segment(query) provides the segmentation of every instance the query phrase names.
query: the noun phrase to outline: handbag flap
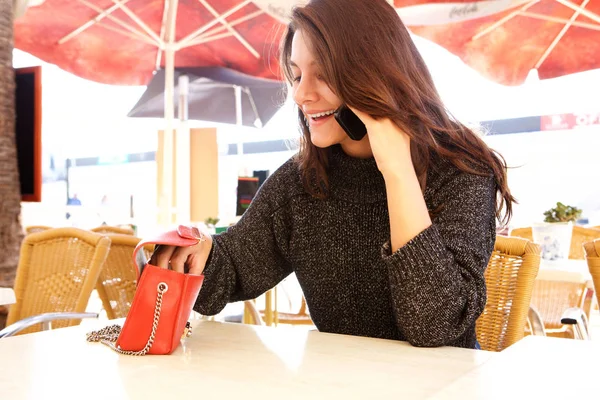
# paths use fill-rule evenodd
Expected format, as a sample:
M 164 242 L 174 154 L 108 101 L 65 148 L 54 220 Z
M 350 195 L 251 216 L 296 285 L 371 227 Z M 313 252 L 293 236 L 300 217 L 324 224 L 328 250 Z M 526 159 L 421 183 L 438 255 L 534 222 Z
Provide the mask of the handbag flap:
M 146 245 L 148 244 L 163 245 L 168 245 L 182 247 L 186 247 L 193 246 L 204 240 L 203 234 L 195 227 L 190 227 L 181 225 L 175 230 L 164 232 L 154 237 L 146 239 L 142 239 L 137 245 L 133 253 L 132 257 L 134 265 L 137 265 L 136 259 L 138 251 Z M 138 269 L 138 279 L 140 278 L 139 275 L 142 269 Z

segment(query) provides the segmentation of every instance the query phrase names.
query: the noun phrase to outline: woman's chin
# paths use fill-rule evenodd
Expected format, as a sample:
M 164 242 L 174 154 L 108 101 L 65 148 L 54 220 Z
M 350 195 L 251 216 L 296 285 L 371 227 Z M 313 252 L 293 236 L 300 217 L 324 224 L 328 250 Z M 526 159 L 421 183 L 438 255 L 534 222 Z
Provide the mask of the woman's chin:
M 339 143 L 345 138 L 340 136 L 337 132 L 333 132 L 329 131 L 328 133 L 319 132 L 316 128 L 311 131 L 311 141 L 314 146 L 321 148 L 326 148 Z
M 311 136 L 311 141 L 313 145 L 319 148 L 325 148 L 329 147 L 335 143 L 330 140 L 318 140 Z

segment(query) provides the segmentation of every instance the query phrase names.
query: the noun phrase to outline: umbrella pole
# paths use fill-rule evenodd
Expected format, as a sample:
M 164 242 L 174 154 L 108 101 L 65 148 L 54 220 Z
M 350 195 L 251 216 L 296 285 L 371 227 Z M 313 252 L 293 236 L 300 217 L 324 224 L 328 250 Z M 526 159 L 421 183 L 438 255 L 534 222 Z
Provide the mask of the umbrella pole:
M 235 100 L 236 122 L 236 126 L 240 127 L 243 126 L 242 115 L 242 89 L 240 86 L 234 85 Z M 247 176 L 245 169 L 243 165 L 243 143 L 241 139 L 238 139 L 237 146 L 238 168 L 238 176 Z
M 164 113 L 165 126 L 162 147 L 162 167 L 159 173 L 159 195 L 158 202 L 159 210 L 158 221 L 159 225 L 168 226 L 174 222 L 174 195 L 174 181 L 173 183 L 174 171 L 174 142 L 173 128 L 174 112 L 174 69 L 175 47 L 175 31 L 178 0 L 165 0 L 169 2 L 166 21 L 165 62 L 165 95 L 164 100 L 165 104 Z
M 188 105 L 189 83 L 189 77 L 185 75 L 181 75 L 178 79 L 179 103 L 178 110 L 179 124 L 175 140 L 175 178 L 177 213 L 177 219 L 179 223 L 186 223 L 190 222 L 191 216 L 190 193 L 191 189 L 190 156 L 190 132 L 188 122 Z

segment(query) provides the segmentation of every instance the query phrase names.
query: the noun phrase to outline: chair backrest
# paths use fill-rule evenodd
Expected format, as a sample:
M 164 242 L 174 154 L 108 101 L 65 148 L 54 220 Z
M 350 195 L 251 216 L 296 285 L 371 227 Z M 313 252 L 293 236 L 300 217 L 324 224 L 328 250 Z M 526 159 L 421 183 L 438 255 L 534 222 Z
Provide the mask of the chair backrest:
M 527 320 L 533 285 L 540 265 L 540 247 L 532 242 L 522 238 L 497 236 L 494 248 L 485 275 L 487 290 L 487 302 L 483 312 L 476 322 L 477 339 L 483 350 L 494 351 L 500 351 L 523 338 L 525 325 Z
M 29 235 L 28 234 L 40 232 L 50 229 L 52 229 L 52 227 L 43 225 L 33 225 L 25 227 L 25 234 Z
M 105 225 L 94 228 L 90 230 L 97 233 L 108 234 L 118 234 L 125 235 L 134 236 L 135 234 L 134 230 L 130 228 L 126 228 L 106 225 Z
M 585 259 L 585 255 L 583 247 L 583 244 L 594 240 L 600 238 L 600 229 L 590 228 L 586 228 L 579 226 L 574 226 L 573 231 L 570 250 L 569 257 L 571 259 L 577 259 L 581 260 Z
M 526 239 L 530 241 L 533 241 L 533 232 L 531 227 L 526 227 L 522 228 L 516 228 L 511 230 L 510 232 L 510 236 L 513 236 L 522 238 Z
M 247 323 L 254 325 L 259 325 L 264 326 L 265 324 L 256 305 L 253 300 L 244 300 L 244 306 L 245 310 L 244 315 L 248 317 Z
M 572 338 L 574 333 L 570 327 L 562 324 L 561 319 L 565 310 L 572 307 L 580 307 L 588 317 L 592 306 L 591 293 L 587 290 L 585 281 L 577 282 L 570 279 L 562 279 L 558 277 L 550 279 L 540 277 L 535 281 L 531 302 L 541 316 L 547 333 L 552 336 Z M 583 243 L 594 238 L 600 237 L 600 230 L 578 226 L 573 226 L 569 255 L 569 259 L 584 259 Z M 532 240 L 532 227 L 513 229 L 510 235 L 521 237 Z
M 27 317 L 49 312 L 84 312 L 110 248 L 110 239 L 100 234 L 74 228 L 53 228 L 44 231 L 27 235 L 21 245 L 20 256 L 16 274 L 15 287 L 16 303 L 10 308 L 7 320 L 8 325 Z M 57 322 L 52 326 L 59 327 L 78 325 L 81 320 L 66 320 Z M 41 326 L 37 325 L 22 331 L 24 333 L 39 331 Z
M 600 237 L 600 229 L 594 228 L 586 228 L 576 225 L 573 226 L 573 230 L 569 254 L 569 259 L 584 259 L 583 243 L 593 240 Z M 510 234 L 512 236 L 521 237 L 531 241 L 533 241 L 533 235 L 531 226 L 524 228 L 517 228 L 512 230 Z
M 596 297 L 600 304 L 600 243 L 600 239 L 597 239 L 590 242 L 585 243 L 584 246 L 585 253 L 588 266 L 594 285 Z
M 130 235 L 114 234 L 107 235 L 111 241 L 111 247 L 107 258 L 105 262 L 96 285 L 96 289 L 109 319 L 122 318 L 127 316 L 136 290 L 138 269 L 132 260 L 133 253 L 135 248 L 141 239 Z M 153 250 L 154 245 L 148 245 L 143 248 L 145 260 L 149 259 Z
M 539 273 L 534 285 L 531 301 L 531 305 L 539 312 L 548 336 L 570 338 L 574 338 L 574 333 L 571 326 L 562 324 L 561 320 L 565 311 L 570 308 L 575 307 L 581 308 L 588 318 L 591 310 L 592 302 L 591 294 L 587 288 L 587 283 L 582 275 L 576 272 L 551 269 L 542 269 Z

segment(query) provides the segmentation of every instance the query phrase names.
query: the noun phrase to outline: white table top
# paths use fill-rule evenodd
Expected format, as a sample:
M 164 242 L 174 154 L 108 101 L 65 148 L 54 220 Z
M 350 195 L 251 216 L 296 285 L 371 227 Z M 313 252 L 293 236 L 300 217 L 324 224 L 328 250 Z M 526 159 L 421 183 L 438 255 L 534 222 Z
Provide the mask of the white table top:
M 403 342 L 310 332 L 293 328 L 274 328 L 200 321 L 195 320 L 193 335 L 170 356 L 150 356 L 136 357 L 120 355 L 98 343 L 86 343 L 84 334 L 90 328 L 81 326 L 14 337 L 0 340 L 0 398 L 13 400 L 46 398 L 127 399 L 241 398 L 252 399 L 379 398 L 395 398 L 418 399 L 427 398 L 490 359 L 494 353 L 448 347 L 431 349 L 415 348 Z
M 494 399 L 600 399 L 600 388 L 597 365 L 600 358 L 600 342 L 533 336 L 528 336 L 494 357 L 482 366 L 465 375 L 435 395 L 433 399 L 489 400 Z
M 568 282 L 577 283 L 582 283 L 589 282 L 592 288 L 592 280 L 586 260 L 582 260 L 566 259 L 567 260 L 551 261 L 543 260 L 540 264 L 540 268 L 538 272 L 537 279 L 543 280 Z
M 0 287 L 0 306 L 14 304 L 16 301 L 15 294 L 12 288 L 8 288 Z

